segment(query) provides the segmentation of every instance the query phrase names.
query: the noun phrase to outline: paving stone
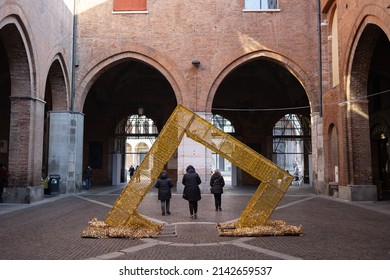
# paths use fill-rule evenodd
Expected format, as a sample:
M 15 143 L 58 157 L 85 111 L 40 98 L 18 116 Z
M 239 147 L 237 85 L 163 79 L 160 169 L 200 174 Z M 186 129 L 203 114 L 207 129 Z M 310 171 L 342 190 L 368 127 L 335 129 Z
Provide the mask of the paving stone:
M 344 259 L 390 259 L 390 243 L 386 241 L 390 230 L 390 202 L 364 203 L 360 202 L 354 203 L 312 194 L 310 187 L 290 188 L 273 213 L 270 219 L 281 219 L 295 225 L 303 225 L 305 233 L 301 236 L 235 237 L 220 237 L 215 224 L 237 219 L 253 194 L 254 188 L 229 189 L 223 194 L 222 201 L 223 211 L 214 211 L 212 194 L 203 194 L 199 204 L 198 219 L 190 219 L 189 215 L 188 202 L 183 199 L 180 194 L 174 193 L 171 203 L 171 216 L 161 216 L 160 205 L 154 190 L 147 194 L 138 209 L 139 213 L 164 225 L 171 230 L 175 229 L 177 236 L 164 236 L 142 239 L 126 239 L 116 238 L 104 239 L 82 238 L 81 233 L 93 218 L 104 219 L 124 187 L 108 187 L 100 186 L 76 195 L 61 195 L 55 198 L 50 198 L 38 203 L 27 205 L 0 204 L 0 260 L 49 259 L 53 260 L 62 259 L 66 260 L 89 259 L 135 259 L 207 259 L 302 259 L 323 260 Z

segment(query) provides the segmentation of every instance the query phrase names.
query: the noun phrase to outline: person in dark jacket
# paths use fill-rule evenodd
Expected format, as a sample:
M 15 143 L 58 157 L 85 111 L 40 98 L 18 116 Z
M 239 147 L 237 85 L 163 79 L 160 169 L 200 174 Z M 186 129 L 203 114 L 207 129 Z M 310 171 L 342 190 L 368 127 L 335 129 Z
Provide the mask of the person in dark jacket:
M 183 198 L 187 200 L 189 203 L 189 207 L 191 218 L 197 219 L 198 205 L 198 201 L 201 200 L 201 194 L 199 186 L 200 183 L 201 185 L 201 180 L 199 176 L 196 172 L 194 166 L 190 165 L 186 168 L 186 172 L 183 177 L 182 182 L 184 186 L 183 194 Z
M 133 175 L 134 175 L 135 169 L 133 165 L 131 165 L 129 169 L 129 173 L 130 179 L 130 181 Z
M 212 176 L 211 175 L 210 183 L 211 189 L 211 193 L 214 194 L 215 208 L 216 211 L 222 211 L 221 204 L 221 199 L 223 191 L 223 188 L 225 184 L 223 176 L 221 174 L 219 169 L 216 169 Z
M 89 164 L 86 169 L 84 171 L 85 185 L 85 189 L 88 190 L 90 188 L 91 184 L 92 172 L 93 174 L 92 168 Z
M 154 186 L 159 189 L 158 190 L 158 198 L 161 202 L 161 206 L 162 214 L 163 216 L 172 214 L 170 212 L 171 187 L 172 189 L 173 185 L 170 178 L 165 170 L 164 169 L 161 173 Z

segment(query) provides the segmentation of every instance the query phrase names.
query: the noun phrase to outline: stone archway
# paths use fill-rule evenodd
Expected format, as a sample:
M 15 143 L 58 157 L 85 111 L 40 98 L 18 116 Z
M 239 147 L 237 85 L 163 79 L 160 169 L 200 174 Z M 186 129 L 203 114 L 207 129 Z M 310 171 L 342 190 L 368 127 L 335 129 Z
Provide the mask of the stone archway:
M 367 91 L 368 107 L 371 141 L 371 163 L 373 174 L 373 184 L 377 186 L 379 200 L 390 200 L 390 180 L 389 171 L 390 151 L 389 147 L 390 103 L 390 71 L 388 65 L 390 65 L 390 41 L 384 32 L 378 31 L 380 35 L 376 43 L 370 66 L 368 77 L 368 86 Z
M 126 134 L 122 132 L 118 134 L 117 127 L 122 121 L 133 115 L 141 115 L 152 120 L 159 132 L 178 103 L 174 89 L 165 75 L 152 65 L 138 59 L 121 57 L 121 59 L 108 65 L 103 62 L 94 68 L 99 69 L 94 77 L 91 77 L 89 90 L 85 100 L 83 112 L 85 116 L 84 151 L 84 166 L 90 164 L 94 170 L 93 184 L 111 184 L 119 167 L 114 168 L 111 162 L 116 162 L 116 166 L 120 166 L 119 170 L 121 181 L 125 180 L 124 175 L 128 167 L 125 162 L 125 154 Z M 143 136 L 144 127 L 140 127 L 137 136 Z M 99 162 L 94 161 L 92 155 L 99 155 Z
M 341 111 L 344 118 L 344 137 L 348 140 L 343 143 L 343 150 L 346 151 L 346 155 L 343 159 L 348 167 L 348 171 L 343 177 L 342 183 L 339 189 L 340 198 L 351 200 L 377 200 L 377 186 L 373 185 L 372 157 L 371 150 L 366 148 L 370 146 L 370 119 L 375 116 L 375 109 L 369 107 L 369 103 L 375 102 L 375 100 L 369 100 L 368 97 L 373 88 L 373 71 L 375 71 L 375 56 L 378 52 L 378 46 L 385 36 L 382 30 L 375 24 L 365 23 L 359 33 L 359 36 L 354 47 L 351 51 L 351 55 L 347 82 L 346 97 L 346 101 L 340 104 Z M 390 61 L 389 55 L 381 57 L 382 61 Z
M 315 77 L 311 77 L 300 68 L 294 61 L 289 58 L 279 54 L 265 50 L 261 50 L 256 52 L 250 53 L 238 58 L 227 65 L 214 81 L 210 89 L 207 99 L 206 108 L 205 112 L 210 112 L 211 110 L 214 98 L 219 86 L 226 77 L 233 71 L 238 67 L 254 60 L 262 59 L 273 62 L 278 65 L 284 68 L 294 76 L 299 82 L 306 91 L 308 95 L 309 102 L 312 108 L 312 112 L 319 112 L 320 101 L 318 95 L 316 94 L 317 90 L 316 86 L 317 82 Z
M 208 96 L 206 110 L 223 116 L 235 124 L 235 137 L 269 159 L 273 159 L 273 128 L 280 119 L 287 114 L 299 114 L 310 120 L 314 114 L 313 108 L 319 109 L 318 99 L 315 87 L 316 82 L 313 78 L 309 78 L 292 60 L 277 54 L 263 50 L 246 55 L 234 61 L 224 69 L 213 84 Z M 238 185 L 254 185 L 257 183 L 249 176 L 237 169 Z M 309 178 L 312 159 L 307 156 L 307 168 L 303 173 L 305 177 Z M 312 142 L 308 139 L 305 143 L 310 146 L 307 152 L 311 154 Z M 310 132 L 305 136 L 310 138 Z M 318 139 L 316 134 L 313 139 Z M 312 125 L 317 124 L 312 121 Z
M 108 54 L 104 52 L 99 55 L 92 61 L 83 68 L 78 70 L 78 82 L 76 86 L 78 94 L 75 97 L 75 110 L 83 111 L 84 104 L 90 90 L 93 85 L 99 77 L 111 68 L 119 64 L 129 61 L 136 61 L 144 63 L 159 72 L 168 82 L 171 86 L 178 104 L 182 104 L 183 100 L 182 93 L 188 91 L 187 85 L 183 83 L 179 77 L 180 75 L 176 72 L 172 62 L 164 60 L 163 56 L 161 56 L 154 50 L 145 46 L 137 46 L 131 51 L 125 50 L 121 50 L 116 53 Z M 154 57 L 154 56 L 159 57 L 159 62 Z M 149 55 L 145 55 L 142 53 L 148 53 Z M 154 54 L 153 58 L 150 54 Z
M 43 192 L 40 187 L 41 179 L 43 128 L 42 124 L 44 108 L 44 101 L 38 98 L 36 94 L 35 67 L 31 44 L 29 37 L 25 33 L 26 28 L 18 17 L 9 16 L 0 23 L 0 35 L 2 43 L 8 62 L 8 68 L 5 72 L 9 71 L 9 84 L 10 86 L 8 94 L 10 101 L 10 113 L 8 131 L 9 131 L 8 160 L 9 177 L 7 190 L 5 192 L 5 200 L 11 202 L 28 203 L 42 199 Z
M 82 115 L 70 111 L 70 86 L 67 77 L 66 65 L 61 54 L 57 54 L 54 58 L 49 70 L 46 82 L 45 93 L 45 123 L 43 163 L 43 168 L 42 172 L 45 177 L 53 174 L 61 176 L 59 187 L 59 193 L 75 192 L 81 188 L 81 171 L 82 173 L 81 159 L 74 156 L 81 142 L 83 130 L 82 125 Z

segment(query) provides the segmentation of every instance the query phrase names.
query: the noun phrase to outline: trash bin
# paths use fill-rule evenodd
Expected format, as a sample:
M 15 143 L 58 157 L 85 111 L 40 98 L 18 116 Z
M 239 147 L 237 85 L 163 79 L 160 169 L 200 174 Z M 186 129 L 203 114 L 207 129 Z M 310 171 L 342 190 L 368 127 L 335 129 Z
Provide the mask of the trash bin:
M 59 194 L 59 187 L 60 179 L 61 179 L 60 175 L 56 174 L 52 174 L 48 176 L 47 188 L 45 190 L 45 194 L 51 195 L 55 194 Z

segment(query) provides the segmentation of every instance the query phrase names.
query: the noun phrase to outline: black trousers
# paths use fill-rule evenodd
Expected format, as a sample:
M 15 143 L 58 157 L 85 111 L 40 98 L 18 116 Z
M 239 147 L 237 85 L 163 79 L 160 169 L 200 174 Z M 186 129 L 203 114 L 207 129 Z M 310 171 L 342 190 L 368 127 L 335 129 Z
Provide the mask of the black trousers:
M 221 209 L 221 200 L 222 194 L 214 194 L 215 207 L 217 211 L 218 210 Z
M 161 207 L 162 213 L 165 213 L 163 214 L 170 212 L 170 199 L 166 199 L 168 200 L 161 200 Z
M 198 206 L 198 202 L 196 201 L 189 201 L 189 205 L 190 215 L 197 214 Z

